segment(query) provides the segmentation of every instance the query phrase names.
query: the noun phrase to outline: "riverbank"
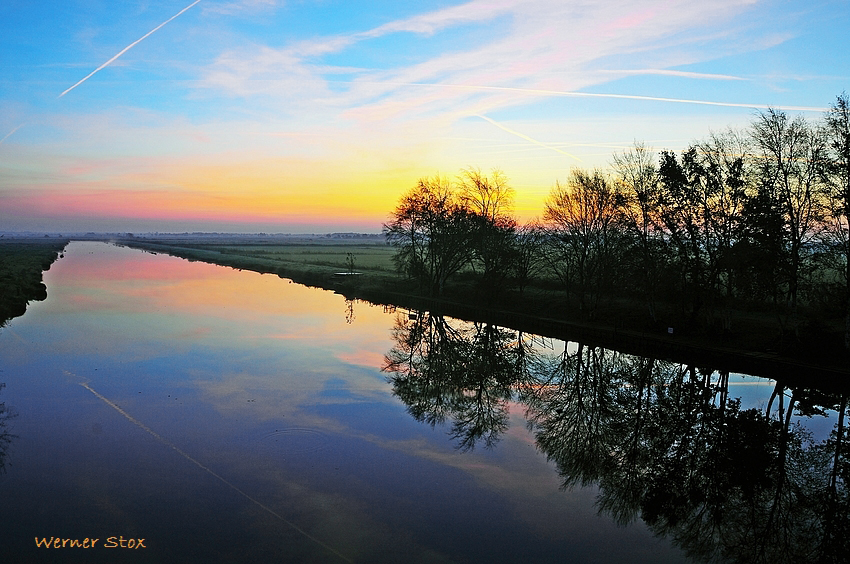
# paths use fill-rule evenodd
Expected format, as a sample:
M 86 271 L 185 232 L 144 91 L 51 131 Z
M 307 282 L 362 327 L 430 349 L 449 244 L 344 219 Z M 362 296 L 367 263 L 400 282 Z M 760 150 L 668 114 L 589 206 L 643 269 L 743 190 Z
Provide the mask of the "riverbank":
M 660 306 L 657 322 L 648 323 L 635 301 L 609 302 L 600 307 L 594 320 L 586 320 L 559 292 L 543 287 L 531 287 L 522 292 L 505 292 L 496 300 L 484 300 L 474 288 L 460 277 L 458 282 L 447 287 L 445 297 L 437 299 L 420 295 L 416 285 L 398 276 L 392 268 L 392 249 L 378 241 L 362 242 L 315 239 L 290 241 L 230 239 L 223 237 L 202 240 L 124 239 L 117 242 L 131 247 L 234 268 L 274 274 L 304 284 L 336 291 L 346 297 L 416 311 L 429 311 L 471 321 L 489 322 L 524 332 L 611 348 L 629 353 L 655 357 L 717 370 L 743 373 L 778 379 L 790 386 L 816 386 L 838 391 L 850 388 L 850 363 L 841 348 L 841 333 L 827 323 L 804 325 L 801 337 L 791 346 L 777 336 L 774 318 L 762 312 L 730 310 L 724 313 L 731 330 L 715 334 L 705 327 L 696 327 L 687 317 Z M 348 268 L 346 260 L 354 260 L 354 269 Z
M 52 263 L 58 258 L 69 241 L 68 239 L 44 237 L 34 238 L 10 238 L 2 237 L 0 241 L 0 327 L 11 319 L 24 315 L 29 301 L 40 301 L 47 298 L 47 290 L 42 280 L 43 271 L 49 269 Z

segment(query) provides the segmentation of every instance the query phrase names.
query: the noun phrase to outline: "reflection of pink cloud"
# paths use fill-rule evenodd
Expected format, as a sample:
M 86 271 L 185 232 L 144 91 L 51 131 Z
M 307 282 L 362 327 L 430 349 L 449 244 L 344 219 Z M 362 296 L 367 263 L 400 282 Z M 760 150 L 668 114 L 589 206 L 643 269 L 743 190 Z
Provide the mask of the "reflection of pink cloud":
M 318 342 L 329 338 L 338 327 L 331 328 L 324 325 L 321 312 L 329 311 L 335 313 L 342 311 L 342 298 L 326 291 L 304 288 L 273 275 L 262 275 L 252 272 L 236 270 L 201 262 L 192 262 L 172 257 L 104 246 L 89 245 L 84 252 L 79 252 L 80 247 L 71 246 L 68 251 L 74 260 L 60 260 L 51 271 L 53 275 L 63 277 L 68 288 L 84 287 L 97 289 L 97 295 L 103 297 L 103 303 L 84 303 L 83 307 L 93 310 L 115 308 L 134 309 L 141 304 L 150 311 L 192 314 L 196 312 L 208 312 L 213 305 L 228 320 L 262 320 L 262 324 L 246 332 L 246 338 L 291 340 L 312 339 Z M 369 332 L 360 334 L 364 338 L 374 338 Z M 343 316 L 334 317 L 344 326 Z
M 380 368 L 384 363 L 384 356 L 376 351 L 368 350 L 359 350 L 353 352 L 337 353 L 335 357 L 346 363 L 361 366 L 372 368 Z
M 104 302 L 91 296 L 79 294 L 76 294 L 69 297 L 68 301 L 74 305 L 74 307 L 81 309 L 97 309 L 103 306 Z
M 511 415 L 511 423 L 505 435 L 513 438 L 521 443 L 537 448 L 536 440 L 533 433 L 529 432 L 527 425 L 527 421 L 524 415 L 529 407 L 515 401 L 508 401 L 507 406 L 508 410 Z
M 111 255 L 83 255 L 62 264 L 62 269 L 76 280 L 83 280 L 85 284 L 96 284 L 100 280 L 155 280 L 170 281 L 192 279 L 201 279 L 209 276 L 208 268 L 216 268 L 202 263 L 193 265 L 187 261 L 175 260 L 160 260 L 156 255 L 139 252 L 136 256 L 128 257 Z

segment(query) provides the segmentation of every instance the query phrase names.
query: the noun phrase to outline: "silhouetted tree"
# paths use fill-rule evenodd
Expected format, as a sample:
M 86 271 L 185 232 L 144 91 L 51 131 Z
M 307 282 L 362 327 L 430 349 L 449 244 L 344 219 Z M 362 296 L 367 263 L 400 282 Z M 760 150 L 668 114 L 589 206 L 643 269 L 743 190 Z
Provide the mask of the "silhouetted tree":
M 707 202 L 709 196 L 706 192 L 707 185 L 703 182 L 701 166 L 697 160 L 697 150 L 692 146 L 682 154 L 681 164 L 674 153 L 663 151 L 660 158 L 659 177 L 662 188 L 659 200 L 659 210 L 662 222 L 666 228 L 676 254 L 675 260 L 682 274 L 682 291 L 690 295 L 691 316 L 695 317 L 700 310 L 703 304 L 709 266 L 707 234 L 708 207 Z
M 475 168 L 463 169 L 454 183 L 440 177 L 424 178 L 404 196 L 383 230 L 396 251 L 394 258 L 400 271 L 420 283 L 420 291 L 433 296 L 443 295 L 448 280 L 470 280 L 477 298 L 491 303 L 509 287 L 518 287 L 521 293 L 538 278 L 542 289 L 555 278 L 588 318 L 598 317 L 600 300 L 641 296 L 655 325 L 660 325 L 678 298 L 682 313 L 690 314 L 694 331 L 721 329 L 727 337 L 732 331 L 733 307 L 758 309 L 761 318 L 771 309 L 777 316 L 782 339 L 791 333 L 797 338 L 783 345 L 803 344 L 799 326 L 808 317 L 807 355 L 816 339 L 828 353 L 832 319 L 817 319 L 816 312 L 841 311 L 845 319 L 845 348 L 850 352 L 850 99 L 842 93 L 818 127 L 773 108 L 756 114 L 748 131 L 712 134 L 677 154 L 664 150 L 658 159 L 641 143 L 613 157 L 614 175 L 574 170 L 563 184 L 557 182 L 545 204 L 542 229 L 535 223 L 520 227 L 511 215 L 513 190 L 500 170 L 487 175 Z
M 736 282 L 739 291 L 745 294 L 750 301 L 764 300 L 778 307 L 787 276 L 787 247 L 781 204 L 770 189 L 762 185 L 758 187 L 756 193 L 746 199 L 742 212 L 738 242 L 733 248 Z
M 661 222 L 657 212 L 658 208 L 659 186 L 656 167 L 652 153 L 643 143 L 636 143 L 633 149 L 614 155 L 614 168 L 621 187 L 618 201 L 621 214 L 621 223 L 625 228 L 632 247 L 626 256 L 635 256 L 631 271 L 636 273 L 640 291 L 643 295 L 653 321 L 657 321 L 656 302 L 660 276 L 665 267 L 665 242 L 660 228 Z
M 514 259 L 512 265 L 512 271 L 518 287 L 521 293 L 532 280 L 543 271 L 546 263 L 546 254 L 545 243 L 547 238 L 545 229 L 539 222 L 534 221 L 522 225 L 515 230 L 514 241 Z
M 383 226 L 388 241 L 396 248 L 395 260 L 399 269 L 419 281 L 430 295 L 442 295 L 447 280 L 468 264 L 471 252 L 469 243 L 473 236 L 472 213 L 460 203 L 450 183 L 445 178 L 421 179 L 415 188 L 406 194 L 392 215 L 391 221 Z
M 829 158 L 827 169 L 828 196 L 830 221 L 827 230 L 830 236 L 830 242 L 838 258 L 838 271 L 844 274 L 845 349 L 850 352 L 850 97 L 842 92 L 825 116 L 826 133 L 828 142 Z
M 697 159 L 700 164 L 701 180 L 705 183 L 706 205 L 707 252 L 711 258 L 711 264 L 709 277 L 711 284 L 729 298 L 734 294 L 733 263 L 732 249 L 737 241 L 749 178 L 746 164 L 749 159 L 749 151 L 746 139 L 736 132 L 731 130 L 723 134 L 711 134 L 707 140 L 697 144 Z
M 617 216 L 617 199 L 614 187 L 607 177 L 599 171 L 588 173 L 579 169 L 573 169 L 566 185 L 556 184 L 546 202 L 544 216 L 551 234 L 549 258 L 553 271 L 567 289 L 576 293 L 582 310 L 592 317 L 601 291 L 610 285 L 614 269 L 614 255 L 616 247 L 615 221 Z
M 469 242 L 472 254 L 471 267 L 477 274 L 479 286 L 487 299 L 494 299 L 506 286 L 516 257 L 515 238 L 516 223 L 510 214 L 512 209 L 514 190 L 509 185 L 502 171 L 494 170 L 489 178 L 479 170 L 470 168 L 463 171 L 459 178 L 460 199 L 470 212 L 472 236 Z
M 489 177 L 481 173 L 480 169 L 469 168 L 462 171 L 459 177 L 460 198 L 469 209 L 479 215 L 493 222 L 498 219 L 506 219 L 511 217 L 513 209 L 515 191 L 509 184 L 507 178 L 501 170 L 494 169 Z
M 783 111 L 770 109 L 758 114 L 752 126 L 752 138 L 758 153 L 757 167 L 760 178 L 760 189 L 782 208 L 783 226 L 787 246 L 787 299 L 794 331 L 798 330 L 798 302 L 801 277 L 804 271 L 804 263 L 808 257 L 806 247 L 823 217 L 819 190 L 826 157 L 825 139 L 800 116 L 790 121 Z

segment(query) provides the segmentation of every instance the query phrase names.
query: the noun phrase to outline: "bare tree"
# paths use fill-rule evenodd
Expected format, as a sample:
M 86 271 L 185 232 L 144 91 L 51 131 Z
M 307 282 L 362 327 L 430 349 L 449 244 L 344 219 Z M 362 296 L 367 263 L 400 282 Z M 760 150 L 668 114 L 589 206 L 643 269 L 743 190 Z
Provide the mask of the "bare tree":
M 515 256 L 512 266 L 517 285 L 521 294 L 532 279 L 543 270 L 545 263 L 545 253 L 544 244 L 546 240 L 546 232 L 544 226 L 535 220 L 517 227 L 514 243 Z
M 787 277 L 788 281 L 787 301 L 790 308 L 793 330 L 798 331 L 797 309 L 801 274 L 806 256 L 806 246 L 811 240 L 823 216 L 822 200 L 819 196 L 820 182 L 826 157 L 826 140 L 800 116 L 790 120 L 783 111 L 770 109 L 758 114 L 751 131 L 753 142 L 758 151 L 757 158 L 761 184 L 781 206 L 788 245 Z
M 579 169 L 573 169 L 566 185 L 556 184 L 545 204 L 544 220 L 549 223 L 554 248 L 552 258 L 554 272 L 568 288 L 572 287 L 578 295 L 581 309 L 593 313 L 603 285 L 610 281 L 617 202 L 614 186 L 606 176 L 599 171 L 588 173 Z
M 662 151 L 659 167 L 659 178 L 661 185 L 658 211 L 682 274 L 682 289 L 690 296 L 692 316 L 696 316 L 704 304 L 708 306 L 709 316 L 713 315 L 713 307 L 722 292 L 721 285 L 725 286 L 727 295 L 731 294 L 731 248 L 736 235 L 745 197 L 745 173 L 743 155 L 735 142 L 715 135 L 707 142 L 691 146 L 681 153 L 681 160 L 672 152 Z
M 463 171 L 458 179 L 461 203 L 470 213 L 469 217 L 472 224 L 472 237 L 469 242 L 473 258 L 471 264 L 478 277 L 479 285 L 486 299 L 494 299 L 504 289 L 516 255 L 514 246 L 516 223 L 511 216 L 514 192 L 506 177 L 501 171 L 494 169 L 489 177 L 482 174 L 479 169 L 470 168 Z
M 825 130 L 828 140 L 829 160 L 827 170 L 827 179 L 829 200 L 830 222 L 828 231 L 831 236 L 832 242 L 843 262 L 843 270 L 845 286 L 844 298 L 845 318 L 845 349 L 850 351 L 850 99 L 846 92 L 838 96 L 835 102 L 825 116 Z
M 640 275 L 639 284 L 647 302 L 651 317 L 656 321 L 656 291 L 664 260 L 664 248 L 663 234 L 660 228 L 661 222 L 657 212 L 659 193 L 659 183 L 653 153 L 642 143 L 636 142 L 634 148 L 613 156 L 614 167 L 620 186 L 620 210 L 623 223 L 636 248 L 638 258 L 636 267 Z
M 469 168 L 462 171 L 459 177 L 460 198 L 470 210 L 486 218 L 492 222 L 500 218 L 509 218 L 512 212 L 515 191 L 509 184 L 507 178 L 501 170 L 494 169 L 489 177 L 481 173 L 480 169 L 474 168 Z
M 708 245 L 707 251 L 711 257 L 714 268 L 710 275 L 711 280 L 718 290 L 722 288 L 726 296 L 731 296 L 734 288 L 733 275 L 732 249 L 737 239 L 746 196 L 748 173 L 746 164 L 749 159 L 749 149 L 746 139 L 736 131 L 730 130 L 721 134 L 712 133 L 707 140 L 697 144 L 698 157 L 707 196 L 705 203 L 707 215 L 706 224 Z
M 659 177 L 662 188 L 659 200 L 659 214 L 672 243 L 671 249 L 675 250 L 676 260 L 681 271 L 682 291 L 691 296 L 691 316 L 696 317 L 703 304 L 709 266 L 706 223 L 707 217 L 707 185 L 703 182 L 696 149 L 692 147 L 683 152 L 681 162 L 673 152 L 663 151 L 659 162 Z

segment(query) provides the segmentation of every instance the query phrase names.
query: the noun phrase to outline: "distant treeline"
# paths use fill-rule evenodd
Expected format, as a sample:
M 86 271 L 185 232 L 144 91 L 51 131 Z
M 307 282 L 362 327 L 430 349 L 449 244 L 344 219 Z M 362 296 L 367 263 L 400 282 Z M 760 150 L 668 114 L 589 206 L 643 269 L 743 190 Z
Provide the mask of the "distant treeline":
M 844 318 L 845 347 L 850 350 L 850 98 L 844 92 L 819 121 L 790 116 L 774 108 L 757 114 L 747 130 L 714 133 L 677 154 L 663 149 L 657 156 L 641 143 L 613 157 L 612 171 L 574 169 L 564 182 L 557 181 L 545 203 L 542 219 L 520 224 L 512 215 L 513 190 L 500 170 L 488 176 L 475 169 L 464 170 L 455 182 L 443 177 L 423 178 L 402 198 L 383 231 L 394 248 L 398 270 L 419 283 L 423 292 L 434 297 L 444 294 L 447 282 L 461 276 L 473 280 L 480 295 L 493 302 L 510 289 L 524 292 L 529 286 L 555 284 L 592 320 L 601 305 L 615 299 L 634 299 L 654 322 L 660 304 L 673 305 L 694 322 L 714 324 L 719 331 L 728 330 L 729 310 L 753 310 L 774 313 L 784 336 L 799 336 L 803 312 L 828 312 L 833 319 Z
M 5 325 L 10 319 L 23 315 L 26 310 L 28 302 L 47 299 L 47 291 L 42 279 L 42 271 L 47 270 L 68 243 L 67 239 L 46 238 L 40 239 L 0 239 L 0 326 Z

